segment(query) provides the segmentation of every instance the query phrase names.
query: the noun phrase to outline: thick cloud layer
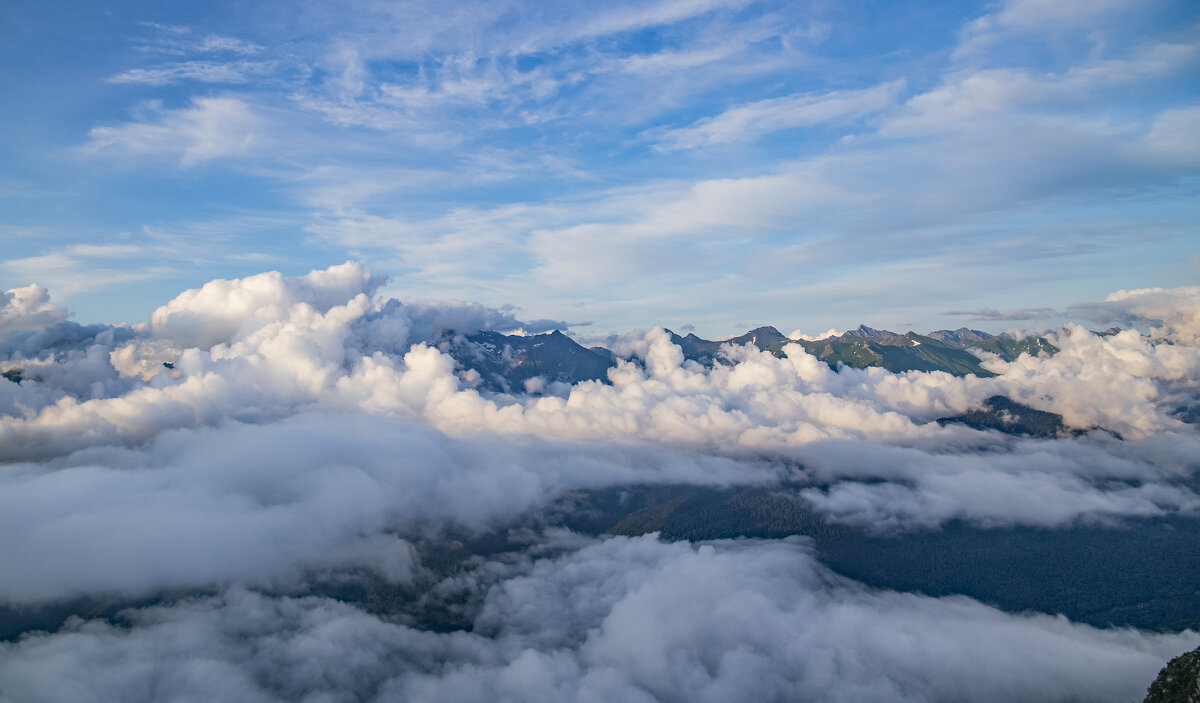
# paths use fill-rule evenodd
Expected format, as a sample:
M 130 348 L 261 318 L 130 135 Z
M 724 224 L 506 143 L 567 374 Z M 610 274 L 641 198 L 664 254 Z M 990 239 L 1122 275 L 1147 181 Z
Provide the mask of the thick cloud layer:
M 558 397 L 484 396 L 460 380 L 453 360 L 430 345 L 445 333 L 520 327 L 511 314 L 466 304 L 408 306 L 370 297 L 381 280 L 352 263 L 292 279 L 270 273 L 187 291 L 155 312 L 153 323 L 131 340 L 108 329 L 81 349 L 31 358 L 10 354 L 9 367 L 19 362 L 25 381 L 0 384 L 0 454 L 9 461 L 48 459 L 90 447 L 139 446 L 166 431 L 219 426 L 229 422 L 272 423 L 301 412 L 360 414 L 425 424 L 451 435 L 489 434 L 567 440 L 652 442 L 726 454 L 761 453 L 813 465 L 821 481 L 883 477 L 904 487 L 839 486 L 809 494 L 838 515 L 861 503 L 864 522 L 878 517 L 863 497 L 885 490 L 917 495 L 909 521 L 929 526 L 949 517 L 1057 525 L 1085 515 L 1142 515 L 1193 508 L 1194 496 L 1175 482 L 1196 469 L 1197 434 L 1173 412 L 1196 401 L 1200 351 L 1184 344 L 1158 344 L 1131 331 L 1101 338 L 1075 326 L 1053 337 L 1060 354 L 984 363 L 1001 375 L 987 379 L 916 372 L 893 374 L 878 368 L 833 370 L 792 344 L 781 359 L 749 347 L 728 349 L 730 364 L 707 369 L 686 360 L 661 329 L 630 336 L 616 350 L 628 358 L 609 373 L 610 383 L 583 382 Z M 1017 445 L 1010 439 L 931 421 L 968 410 L 997 393 L 1061 415 L 1075 429 L 1106 428 L 1129 440 L 1115 445 L 1103 436 Z M 1156 297 L 1195 307 L 1192 296 Z M 986 499 L 1002 493 L 1021 500 L 1008 509 L 1010 501 Z
M 480 530 L 547 503 L 565 491 L 632 483 L 686 483 L 720 485 L 773 482 L 780 478 L 781 468 L 769 462 L 739 461 L 682 450 L 477 437 L 472 441 L 453 440 L 429 428 L 369 415 L 304 414 L 268 425 L 233 423 L 217 429 L 166 432 L 144 449 L 99 448 L 83 451 L 48 468 L 32 464 L 9 464 L 0 475 L 0 532 L 8 536 L 0 545 L 0 559 L 8 566 L 0 580 L 0 603 L 31 604 L 91 594 L 145 595 L 160 590 L 242 583 L 266 585 L 297 580 L 302 569 L 363 566 L 399 582 L 409 579 L 409 545 L 397 535 L 413 536 L 423 524 Z
M 982 526 L 1025 525 L 1060 528 L 1076 522 L 1100 522 L 1120 516 L 1152 517 L 1180 513 L 1192 514 L 1200 509 L 1200 496 L 1177 480 L 1196 471 L 1200 447 L 1193 438 L 1125 443 L 1098 437 L 1087 440 L 1022 440 L 980 451 L 946 453 L 859 443 L 834 442 L 811 445 L 799 453 L 814 480 L 831 483 L 827 488 L 804 488 L 801 494 L 836 519 L 875 530 L 934 528 L 950 520 L 963 519 Z
M 76 622 L 55 636 L 37 635 L 0 647 L 0 699 L 7 701 L 176 700 L 302 701 L 718 701 L 741 700 L 784 701 L 1129 701 L 1139 696 L 1165 659 L 1196 644 L 1197 634 L 1148 635 L 1129 630 L 1102 631 L 1049 616 L 1007 615 L 970 600 L 869 591 L 821 569 L 800 542 L 721 542 L 709 545 L 664 544 L 649 536 L 637 539 L 612 539 L 530 564 L 488 586 L 472 633 L 436 634 L 381 620 L 347 605 L 319 598 L 271 598 L 241 589 L 176 605 L 127 612 L 128 629 L 95 622 Z
M 147 326 L 77 326 L 36 286 L 8 292 L 0 345 L 0 529 L 0 603 L 17 608 L 84 598 L 152 598 L 164 592 L 221 594 L 129 613 L 132 630 L 90 621 L 7 645 L 0 655 L 0 696 L 13 700 L 154 700 L 185 690 L 244 700 L 460 699 L 699 700 L 736 698 L 838 700 L 1124 700 L 1135 696 L 1166 657 L 1194 645 L 1194 637 L 1093 630 L 1053 618 L 1006 616 L 977 603 L 869 591 L 828 574 L 796 543 L 726 543 L 698 549 L 646 539 L 563 547 L 543 561 L 488 562 L 429 594 L 468 589 L 478 603 L 474 634 L 439 635 L 380 619 L 332 601 L 265 594 L 302 591 L 313 574 L 365 570 L 392 584 L 413 584 L 428 576 L 414 544 L 448 530 L 479 534 L 534 514 L 571 491 L 648 484 L 781 486 L 829 520 L 877 531 L 935 530 L 956 519 L 984 528 L 1018 525 L 1056 529 L 1124 519 L 1196 514 L 1200 440 L 1188 414 L 1200 397 L 1200 352 L 1190 331 L 1200 305 L 1191 289 L 1120 294 L 1109 301 L 1156 331 L 1099 336 L 1075 326 L 1050 335 L 1058 355 L 983 361 L 995 378 L 829 367 L 794 344 L 780 358 L 750 347 L 726 347 L 726 363 L 707 368 L 687 360 L 661 328 L 625 336 L 607 383 L 588 381 L 538 396 L 481 393 L 439 346 L 449 334 L 561 327 L 468 303 L 404 303 L 375 295 L 383 280 L 353 263 L 293 278 L 274 273 L 210 283 L 160 306 Z M 1074 436 L 1032 440 L 935 421 L 976 407 L 995 394 L 1062 415 Z
M 1062 414 L 1066 422 L 1075 428 L 1104 427 L 1132 437 L 1144 437 L 1159 432 L 1185 432 L 1189 430 L 1170 413 L 1177 405 L 1194 403 L 1198 396 L 1200 373 L 1200 350 L 1192 345 L 1156 343 L 1132 330 L 1106 337 L 1097 336 L 1075 325 L 1051 337 L 1062 351 L 1049 358 L 1023 356 L 1010 364 L 995 360 L 984 366 L 1003 375 L 997 383 L 1011 398 Z M 1200 308 L 1198 299 L 1191 307 L 1193 317 Z

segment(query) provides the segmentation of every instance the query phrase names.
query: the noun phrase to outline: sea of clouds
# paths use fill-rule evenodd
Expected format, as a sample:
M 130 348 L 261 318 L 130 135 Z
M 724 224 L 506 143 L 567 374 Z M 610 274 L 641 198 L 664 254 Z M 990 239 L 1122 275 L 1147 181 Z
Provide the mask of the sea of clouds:
M 568 492 L 631 485 L 789 486 L 830 520 L 875 530 L 935 530 L 953 519 L 977 525 L 1058 528 L 1130 518 L 1197 514 L 1200 434 L 1187 420 L 1200 402 L 1200 288 L 1122 291 L 1078 314 L 1134 327 L 1107 337 L 1074 325 L 1050 334 L 1058 355 L 982 362 L 996 377 L 831 368 L 792 344 L 780 358 L 750 347 L 727 347 L 727 362 L 708 369 L 686 359 L 661 328 L 624 336 L 608 379 L 532 395 L 487 394 L 435 344 L 447 332 L 536 330 L 548 324 L 471 303 L 403 303 L 377 294 L 385 279 L 351 262 L 292 278 L 270 272 L 184 291 L 139 326 L 77 325 L 41 286 L 12 289 L 0 298 L 0 366 L 11 377 L 0 386 L 0 606 L 32 609 L 79 598 L 150 599 L 113 620 L 72 617 L 63 627 L 0 644 L 0 701 L 281 700 L 790 700 L 845 701 L 1134 700 L 1168 658 L 1200 644 L 1200 635 L 1098 629 L 1047 615 L 1005 613 L 971 600 L 872 590 L 828 571 L 803 539 L 667 543 L 646 538 L 593 538 L 554 530 L 531 533 L 526 550 L 500 558 L 477 557 L 429 592 L 473 593 L 470 630 L 438 632 L 327 597 L 297 594 L 312 575 L 366 571 L 391 584 L 415 584 L 428 572 L 414 543 L 434 533 L 481 534 L 537 513 Z M 935 421 L 976 408 L 994 394 L 1062 415 L 1076 435 L 1053 439 L 1018 438 Z

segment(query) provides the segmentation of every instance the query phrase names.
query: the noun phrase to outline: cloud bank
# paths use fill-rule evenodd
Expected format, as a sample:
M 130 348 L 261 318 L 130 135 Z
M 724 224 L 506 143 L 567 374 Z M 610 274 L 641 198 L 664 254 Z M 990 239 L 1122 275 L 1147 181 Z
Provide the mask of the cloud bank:
M 489 586 L 471 632 L 438 634 L 378 619 L 343 603 L 323 598 L 271 598 L 238 588 L 215 596 L 125 613 L 129 628 L 79 620 L 55 635 L 36 635 L 0 647 L 0 688 L 9 701 L 174 700 L 181 696 L 259 701 L 303 701 L 548 700 L 718 701 L 735 699 L 841 701 L 1061 701 L 1070 698 L 1123 702 L 1139 695 L 1165 659 L 1194 643 L 1195 635 L 1146 635 L 1130 630 L 1101 631 L 1048 616 L 1008 616 L 971 600 L 868 591 L 820 568 L 800 542 L 721 542 L 703 545 L 663 544 L 651 536 L 589 543 L 563 557 L 535 560 Z
M 84 599 L 151 599 L 113 621 L 80 619 L 0 646 L 0 696 L 5 700 L 157 700 L 185 690 L 241 700 L 355 700 L 472 699 L 783 700 L 1125 700 L 1137 695 L 1165 659 L 1194 645 L 1195 635 L 1093 629 L 1050 616 L 1006 614 L 968 599 L 873 591 L 828 572 L 797 540 L 694 544 L 542 534 L 504 557 L 477 555 L 433 585 L 426 540 L 507 529 L 573 492 L 634 485 L 773 486 L 831 522 L 879 532 L 937 530 L 956 520 L 984 529 L 1015 526 L 1045 528 L 1196 515 L 1200 439 L 1185 410 L 1198 404 L 1197 289 L 1122 292 L 1088 310 L 1114 311 L 1152 331 L 1099 336 L 1073 325 L 1051 335 L 1057 355 L 983 360 L 995 378 L 829 367 L 793 343 L 779 356 L 727 344 L 724 362 L 708 368 L 687 360 L 662 329 L 631 333 L 612 346 L 618 360 L 605 381 L 585 381 L 544 396 L 482 392 L 441 346 L 449 335 L 561 327 L 562 322 L 517 320 L 512 311 L 459 302 L 404 303 L 378 294 L 386 279 L 351 262 L 292 278 L 273 272 L 210 283 L 178 295 L 137 326 L 77 325 L 37 285 L 6 292 L 0 381 L 0 510 L 1 606 L 21 610 Z M 313 578 L 362 573 L 469 612 L 471 629 L 443 634 L 306 591 Z M 935 421 L 976 408 L 995 394 L 1061 415 L 1073 436 L 1022 438 Z

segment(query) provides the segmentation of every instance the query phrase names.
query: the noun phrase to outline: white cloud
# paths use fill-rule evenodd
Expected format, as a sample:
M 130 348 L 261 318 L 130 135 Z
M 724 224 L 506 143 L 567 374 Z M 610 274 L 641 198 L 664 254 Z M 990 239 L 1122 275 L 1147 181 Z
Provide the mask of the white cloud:
M 35 283 L 21 288 L 10 289 L 2 293 L 3 307 L 0 307 L 0 337 L 13 331 L 38 329 L 66 319 L 68 310 L 51 303 L 48 289 Z
M 211 52 L 229 52 L 239 54 L 258 54 L 263 52 L 264 48 L 260 45 L 233 37 L 213 34 L 207 34 L 197 46 L 198 51 Z
M 970 58 L 980 53 L 994 49 L 1007 39 L 1029 35 L 1070 33 L 1079 34 L 1095 30 L 1122 13 L 1145 11 L 1147 3 L 1124 0 L 1062 0 L 1008 0 L 999 4 L 997 9 L 969 23 L 964 30 L 962 41 L 955 51 L 956 58 Z
M 1075 107 L 1097 99 L 1104 91 L 1132 84 L 1143 84 L 1173 77 L 1193 69 L 1200 61 L 1200 48 L 1192 44 L 1153 42 L 1135 48 L 1122 58 L 1099 58 L 1080 62 L 1059 73 L 1007 67 L 975 68 L 949 71 L 940 85 L 910 98 L 901 110 L 887 117 L 879 129 L 879 134 L 888 138 L 938 134 L 950 130 L 970 129 L 977 121 L 991 115 L 1022 115 L 1032 112 L 1061 112 L 1064 107 Z M 1087 120 L 1079 120 L 1086 129 Z
M 925 269 L 929 282 L 969 279 L 993 262 L 1038 261 L 1085 250 L 1101 257 L 1142 244 L 1138 235 L 1098 236 L 1094 231 L 1112 224 L 1097 218 L 1078 223 L 1081 233 L 1050 237 L 1032 236 L 1008 223 L 1067 202 L 1083 207 L 1094 194 L 1110 189 L 1152 192 L 1152 183 L 1172 184 L 1188 171 L 1188 151 L 1151 136 L 1149 125 L 1096 123 L 1047 114 L 1026 114 L 1001 105 L 987 115 L 973 100 L 964 113 L 933 109 L 905 112 L 881 127 L 916 139 L 863 138 L 820 155 L 738 177 L 654 182 L 541 202 L 508 203 L 490 208 L 456 208 L 428 218 L 374 215 L 369 209 L 331 213 L 309 227 L 321 241 L 385 256 L 394 252 L 402 266 L 416 270 L 405 283 L 447 287 L 454 295 L 530 305 L 548 289 L 573 299 L 620 300 L 627 310 L 652 298 L 664 307 L 659 316 L 689 319 L 696 309 L 716 309 L 727 303 L 730 288 L 742 305 L 766 305 L 783 312 L 780 290 L 829 283 L 820 294 L 838 300 L 857 297 L 880 313 L 894 306 L 920 304 L 929 284 L 909 281 L 867 297 L 883 262 Z M 693 296 L 667 296 L 669 290 L 689 287 Z M 963 231 L 982 227 L 986 233 L 966 238 Z M 563 318 L 571 313 L 560 307 L 547 312 Z M 978 256 L 980 246 L 988 246 L 989 256 Z M 713 283 L 730 279 L 728 290 Z
M 1127 701 L 1140 695 L 1165 660 L 1196 645 L 1196 633 L 1150 634 L 1127 630 L 1099 630 L 1050 616 L 1005 614 L 971 600 L 873 591 L 828 573 L 800 543 L 720 542 L 711 545 L 663 544 L 650 537 L 589 543 L 558 558 L 545 558 L 493 581 L 483 569 L 469 575 L 487 595 L 472 632 L 437 634 L 377 618 L 344 603 L 322 598 L 274 598 L 241 589 L 179 603 L 125 611 L 130 627 L 79 621 L 55 634 L 36 634 L 1 646 L 0 684 L 7 694 L 28 701 L 123 700 L 186 696 L 240 700 L 421 701 L 613 700 L 648 701 L 808 700 L 834 703 L 863 700 L 928 701 Z
M 1174 467 L 1155 467 L 1141 462 L 1136 456 L 1155 453 L 1152 446 L 1133 448 L 1100 443 L 1025 441 L 995 453 L 983 455 L 972 452 L 932 455 L 925 451 L 843 443 L 816 444 L 802 453 L 815 478 L 832 483 L 828 488 L 805 488 L 800 493 L 832 518 L 870 530 L 935 529 L 951 520 L 966 520 L 983 526 L 1028 525 L 1050 528 L 1064 528 L 1078 522 L 1101 522 L 1124 516 L 1155 517 L 1181 512 L 1194 514 L 1200 507 L 1200 498 L 1188 489 L 1159 482 L 1169 477 Z M 1102 487 L 1106 482 L 1132 481 L 1131 485 Z M 1194 440 L 1184 442 L 1192 450 L 1200 447 Z
M 1155 336 L 1178 341 L 1193 347 L 1200 345 L 1200 319 L 1195 312 L 1200 302 L 1200 287 L 1191 286 L 1172 289 L 1156 288 L 1118 291 L 1109 295 L 1104 302 L 1073 305 L 1071 311 L 1085 318 L 1104 323 L 1114 323 L 1122 325 L 1134 325 L 1148 329 Z
M 164 244 L 142 241 L 127 243 L 124 238 L 119 238 L 112 243 L 102 244 L 78 244 L 34 256 L 4 260 L 1 265 L 21 279 L 42 281 L 61 294 L 67 296 L 124 285 L 132 282 L 164 278 L 174 272 L 170 264 L 187 257 L 187 249 L 174 242 Z M 136 262 L 138 266 L 131 266 L 129 262 Z
M 3 481 L 1 521 L 14 536 L 0 550 L 11 567 L 0 580 L 0 603 L 36 604 L 92 594 L 143 595 L 163 590 L 241 583 L 263 586 L 296 583 L 307 569 L 365 566 L 397 582 L 409 581 L 414 564 L 403 536 L 414 535 L 422 524 L 481 530 L 548 503 L 565 490 L 635 481 L 651 483 L 684 479 L 704 484 L 771 479 L 771 469 L 714 457 L 670 453 L 650 446 L 599 453 L 596 445 L 503 440 L 485 436 L 456 441 L 429 428 L 364 414 L 316 413 L 261 425 L 233 423 L 215 429 L 166 433 L 141 450 L 105 448 L 57 465 L 53 470 L 26 464 L 14 465 Z
M 245 101 L 231 97 L 194 98 L 191 107 L 162 111 L 154 122 L 132 122 L 117 126 L 95 127 L 89 133 L 90 140 L 86 148 L 93 153 L 113 152 L 124 155 L 177 158 L 181 167 L 190 167 L 214 159 L 248 156 L 266 140 L 266 122 Z
M 145 52 L 177 55 L 196 53 L 229 53 L 241 55 L 253 55 L 266 51 L 263 46 L 231 36 L 210 33 L 202 37 L 197 37 L 192 27 L 183 24 L 171 25 L 143 21 L 139 23 L 151 31 L 138 42 L 138 48 Z
M 201 61 L 197 60 L 157 67 L 132 69 L 111 77 L 108 82 L 120 84 L 127 83 L 160 86 L 186 80 L 218 84 L 244 84 L 273 72 L 277 66 L 272 62 L 245 61 L 223 62 Z
M 1120 9 L 1136 8 L 1139 4 L 1128 0 L 1102 0 L 1098 2 L 1088 2 L 1081 0 L 1070 0 L 1059 2 L 1053 2 L 1049 0 L 1009 0 L 1001 4 L 998 11 L 984 18 L 979 22 L 987 24 L 991 23 L 1024 29 L 1061 27 L 1065 23 L 1076 23 Z
M 798 94 L 741 105 L 725 111 L 713 117 L 705 118 L 688 127 L 670 130 L 653 136 L 661 150 L 700 148 L 719 144 L 749 142 L 769 133 L 786 129 L 809 127 L 828 122 L 850 121 L 885 110 L 893 105 L 905 84 L 903 79 L 865 89 L 842 91 L 820 94 Z
M 61 455 L 89 446 L 141 444 L 172 430 L 218 425 L 225 421 L 272 422 L 301 411 L 360 412 L 426 424 L 455 437 L 488 432 L 510 437 L 537 436 L 573 441 L 652 441 L 719 452 L 768 452 L 816 466 L 827 442 L 847 442 L 918 447 L 917 458 L 877 460 L 848 449 L 838 467 L 892 467 L 883 476 L 914 482 L 913 509 L 897 509 L 896 524 L 935 525 L 954 517 L 990 523 L 1066 524 L 1080 518 L 1191 512 L 1194 498 L 1159 469 L 1177 463 L 1150 450 L 1110 469 L 1097 460 L 1093 444 L 1060 445 L 1065 459 L 1033 447 L 1028 457 L 1013 459 L 999 450 L 974 464 L 980 436 L 970 429 L 931 422 L 979 406 L 988 396 L 1001 395 L 1062 415 L 1070 427 L 1085 429 L 1098 425 L 1133 439 L 1191 433 L 1172 413 L 1200 371 L 1200 351 L 1185 345 L 1154 344 L 1132 332 L 1100 339 L 1077 327 L 1051 340 L 1063 350 L 1055 356 L 983 362 L 1002 375 L 990 379 L 915 372 L 895 374 L 879 369 L 835 371 L 794 345 L 780 359 L 753 349 L 728 349 L 731 365 L 705 369 L 686 361 L 661 329 L 628 337 L 619 351 L 642 361 L 621 363 L 608 374 L 612 383 L 582 382 L 557 397 L 490 397 L 461 386 L 451 358 L 423 344 L 447 330 L 516 329 L 523 325 L 510 314 L 464 303 L 404 304 L 371 298 L 382 282 L 359 265 L 347 264 L 293 279 L 272 272 L 234 281 L 220 280 L 182 294 L 155 312 L 144 339 L 100 348 L 101 367 L 79 366 L 74 375 L 92 373 L 114 390 L 91 391 L 85 381 L 56 381 L 53 373 L 27 391 L 29 412 L 0 419 L 5 458 L 16 460 Z M 838 515 L 848 514 L 844 498 L 867 489 L 842 487 L 820 500 Z M 1109 482 L 1132 475 L 1153 482 L 1144 488 L 1126 488 Z M 174 372 L 153 374 L 156 354 L 175 365 Z M 924 452 L 954 456 L 942 472 L 924 468 L 944 461 Z M 990 501 L 989 496 L 1027 493 L 1027 500 Z M 824 477 L 864 478 L 839 468 Z M 860 497 L 861 519 L 876 508 Z M 1061 497 L 1048 503 L 1033 497 L 1053 492 Z M 129 391 L 128 384 L 138 376 L 150 379 Z M 977 493 L 980 482 L 991 482 L 994 490 Z
M 265 273 L 243 279 L 211 281 L 201 288 L 186 291 L 152 313 L 151 326 L 156 335 L 186 347 L 209 348 L 216 344 L 240 340 L 267 325 L 286 319 L 290 312 L 298 306 L 307 306 L 320 315 L 334 307 L 346 305 L 358 296 L 369 296 L 386 281 L 386 277 L 373 276 L 360 264 L 348 262 L 322 271 L 314 271 L 302 277 L 286 278 L 277 272 Z
M 1198 303 L 1192 289 L 1119 292 L 1102 304 L 1155 321 L 1176 343 L 1156 343 L 1131 331 L 1102 338 L 1075 327 L 1053 338 L 1059 355 L 986 362 L 998 378 L 831 368 L 792 344 L 781 359 L 749 347 L 726 347 L 727 363 L 707 369 L 686 360 L 661 329 L 625 336 L 609 384 L 587 381 L 543 397 L 482 394 L 461 384 L 452 359 L 425 343 L 450 330 L 513 329 L 524 325 L 509 312 L 466 303 L 403 303 L 376 295 L 384 279 L 350 262 L 294 278 L 272 272 L 184 291 L 137 328 L 71 328 L 40 287 L 10 291 L 15 335 L 43 335 L 32 356 L 0 343 L 5 365 L 21 364 L 26 381 L 0 381 L 0 450 L 9 470 L 0 475 L 0 543 L 0 603 L 21 606 L 89 599 L 194 594 L 124 614 L 125 630 L 94 619 L 0 645 L 0 689 L 24 699 L 71 699 L 76 686 L 95 697 L 129 699 L 150 679 L 162 689 L 188 666 L 213 667 L 200 683 L 237 700 L 304 697 L 459 698 L 607 696 L 716 701 L 749 691 L 758 699 L 1062 700 L 1120 700 L 1143 688 L 1166 658 L 1192 646 L 1195 634 L 1161 635 L 1079 626 L 1059 617 L 1004 614 L 972 601 L 869 590 L 829 573 L 796 541 L 662 544 L 653 537 L 596 542 L 569 536 L 490 561 L 476 557 L 443 582 L 430 585 L 415 543 L 432 535 L 502 529 L 575 491 L 636 485 L 777 486 L 830 520 L 876 530 L 936 530 L 948 522 L 1064 530 L 1081 523 L 1196 515 L 1200 500 L 1191 489 L 1200 435 L 1172 414 L 1180 398 L 1195 398 L 1200 356 L 1188 326 Z M 315 575 L 364 573 L 394 585 L 421 586 L 423 603 L 451 602 L 474 618 L 473 631 L 438 635 L 325 600 L 249 593 L 302 593 Z M 1099 424 L 1125 434 L 1023 440 L 934 422 L 1000 394 L 1062 415 L 1073 428 Z M 123 255 L 118 248 L 98 246 L 91 253 Z
M 600 36 L 678 22 L 722 8 L 737 8 L 748 4 L 749 0 L 663 0 L 658 2 L 624 7 L 610 10 L 605 8 L 594 18 L 587 21 L 575 32 L 575 38 Z
M 798 329 L 791 332 L 787 336 L 790 340 L 807 341 L 814 341 L 828 338 L 834 336 L 840 336 L 843 332 L 834 328 L 830 328 L 824 332 L 816 334 L 807 334 Z
M 244 155 L 313 209 L 310 247 L 338 247 L 346 257 L 371 257 L 378 267 L 411 272 L 401 281 L 421 295 L 448 295 L 531 306 L 553 289 L 551 316 L 566 318 L 575 303 L 648 308 L 649 299 L 674 307 L 661 315 L 725 328 L 693 315 L 735 295 L 739 305 L 788 306 L 770 293 L 797 283 L 843 282 L 832 296 L 842 301 L 871 286 L 869 270 L 895 258 L 930 264 L 931 280 L 979 272 L 995 259 L 968 255 L 984 244 L 1012 259 L 1041 260 L 1044 249 L 1097 252 L 1098 266 L 1112 266 L 1129 242 L 1082 233 L 1121 219 L 1111 192 L 1161 195 L 1194 165 L 1186 138 L 1190 122 L 1173 85 L 1197 64 L 1197 47 L 1179 34 L 1140 29 L 1123 40 L 1078 52 L 1072 43 L 1052 67 L 1014 64 L 1002 54 L 975 62 L 913 63 L 898 54 L 885 75 L 846 77 L 846 64 L 821 55 L 815 37 L 798 42 L 796 34 L 839 15 L 818 10 L 675 2 L 646 6 L 566 4 L 536 10 L 503 3 L 458 4 L 448 13 L 418 1 L 396 5 L 364 3 L 342 17 L 300 7 L 296 22 L 329 29 L 311 44 L 290 45 L 300 59 L 269 47 L 243 54 L 188 53 L 180 63 L 134 66 L 146 80 L 167 79 L 154 73 L 275 62 L 296 67 L 296 79 L 254 85 L 260 95 L 247 104 L 268 126 L 220 131 L 211 144 L 177 130 L 169 140 L 159 132 L 182 121 L 167 110 L 129 124 L 99 126 L 92 148 L 148 154 L 162 149 L 191 166 Z M 1088 215 L 1075 239 L 1030 235 L 1024 225 L 1050 207 Z M 778 134 L 778 149 L 731 152 L 714 148 L 818 123 L 821 134 Z M 900 317 L 929 290 L 921 287 L 862 301 Z M 1120 93 L 1134 86 L 1155 98 L 1134 109 L 1109 109 Z M 665 27 L 656 40 L 629 45 L 627 33 L 646 27 Z M 1057 285 L 1046 265 L 1024 270 L 1045 291 Z M 1017 3 L 996 8 L 998 14 L 1069 11 Z M 627 158 L 648 178 L 629 182 Z M 162 31 L 197 44 L 202 33 Z M 631 323 L 648 327 L 660 320 L 646 316 Z M 1155 223 L 1181 232 L 1184 223 Z

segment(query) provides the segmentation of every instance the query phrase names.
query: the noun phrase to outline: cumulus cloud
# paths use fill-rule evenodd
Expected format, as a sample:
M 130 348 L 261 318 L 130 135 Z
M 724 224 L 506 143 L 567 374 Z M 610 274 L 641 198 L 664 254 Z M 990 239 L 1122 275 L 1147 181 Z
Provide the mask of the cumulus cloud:
M 1152 335 L 1177 341 L 1193 347 L 1200 345 L 1200 316 L 1196 315 L 1200 303 L 1200 287 L 1193 286 L 1170 289 L 1155 288 L 1118 291 L 1108 296 L 1103 302 L 1079 304 L 1071 307 L 1073 313 L 1087 319 L 1102 323 L 1113 323 L 1135 327 L 1147 328 Z
M 787 335 L 789 339 L 800 341 L 814 341 L 839 336 L 844 332 L 834 328 L 830 328 L 824 332 L 815 334 L 808 334 L 799 329 L 793 331 Z
M 1127 630 L 1102 631 L 1049 616 L 1007 615 L 972 600 L 871 591 L 827 572 L 799 542 L 721 542 L 703 545 L 663 544 L 650 537 L 590 543 L 563 556 L 538 560 L 489 585 L 471 631 L 438 634 L 379 619 L 344 603 L 320 598 L 274 598 L 237 588 L 209 598 L 124 612 L 129 628 L 77 620 L 55 635 L 36 634 L 0 647 L 0 688 L 15 701 L 150 700 L 188 696 L 252 701 L 311 700 L 349 701 L 536 700 L 726 701 L 731 699 L 841 701 L 1058 701 L 1070 699 L 1125 701 L 1138 697 L 1165 659 L 1196 644 L 1196 634 L 1156 635 Z
M 1049 338 L 1062 351 L 1052 356 L 1031 357 L 1025 354 L 1011 363 L 995 359 L 982 362 L 985 367 L 1000 374 L 1007 395 L 1013 399 L 1062 414 L 1066 422 L 1075 428 L 1104 427 L 1130 437 L 1144 437 L 1163 431 L 1186 432 L 1187 428 L 1171 414 L 1176 401 L 1194 397 L 1197 391 L 1195 379 L 1200 378 L 1200 349 L 1184 345 L 1158 344 L 1130 329 L 1109 337 L 1100 337 L 1075 324 Z
M 304 276 L 289 279 L 274 271 L 242 279 L 210 281 L 200 288 L 186 291 L 152 313 L 150 326 L 156 335 L 186 347 L 209 348 L 219 343 L 236 341 L 270 323 L 284 319 L 289 311 L 299 305 L 308 306 L 317 313 L 325 313 L 335 306 L 344 305 L 357 295 L 370 295 L 386 281 L 386 277 L 374 277 L 360 264 L 350 262 L 321 271 L 314 271 Z
M 0 337 L 14 331 L 27 330 L 36 330 L 67 319 L 67 309 L 51 304 L 48 290 L 41 286 L 33 284 L 25 287 L 6 290 L 3 294 L 3 307 L 0 307 Z

